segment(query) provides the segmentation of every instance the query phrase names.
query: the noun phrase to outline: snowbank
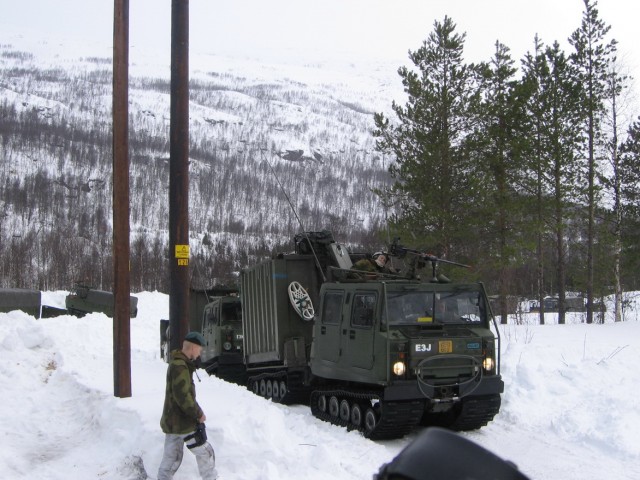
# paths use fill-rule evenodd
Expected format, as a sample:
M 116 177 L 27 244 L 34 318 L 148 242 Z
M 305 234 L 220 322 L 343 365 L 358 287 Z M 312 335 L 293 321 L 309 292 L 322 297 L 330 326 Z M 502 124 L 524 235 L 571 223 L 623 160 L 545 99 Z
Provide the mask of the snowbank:
M 0 386 L 4 400 L 0 407 L 0 470 L 3 478 L 52 480 L 73 478 L 134 479 L 154 478 L 161 458 L 163 435 L 158 425 L 162 407 L 166 366 L 159 357 L 158 320 L 168 316 L 168 296 L 147 291 L 138 295 L 139 315 L 131 321 L 132 368 L 132 398 L 120 399 L 113 396 L 112 319 L 97 313 L 80 319 L 70 316 L 39 320 L 17 311 L 0 315 Z M 464 435 L 500 456 L 513 462 L 532 479 L 635 479 L 640 458 L 640 415 L 635 408 L 634 386 L 640 384 L 636 359 L 640 357 L 640 322 L 596 325 L 509 325 L 502 327 L 502 372 L 506 385 L 501 412 L 488 427 Z M 375 442 L 312 418 L 307 407 L 277 405 L 255 396 L 245 389 L 199 373 L 198 398 L 206 414 L 210 440 L 216 451 L 218 470 L 224 480 L 264 480 L 325 479 L 329 476 L 337 480 L 370 479 L 383 463 L 388 462 L 419 433 L 400 440 Z M 195 460 L 187 453 L 175 480 L 198 478 Z M 53 292 L 44 296 L 51 305 L 59 304 L 66 292 Z

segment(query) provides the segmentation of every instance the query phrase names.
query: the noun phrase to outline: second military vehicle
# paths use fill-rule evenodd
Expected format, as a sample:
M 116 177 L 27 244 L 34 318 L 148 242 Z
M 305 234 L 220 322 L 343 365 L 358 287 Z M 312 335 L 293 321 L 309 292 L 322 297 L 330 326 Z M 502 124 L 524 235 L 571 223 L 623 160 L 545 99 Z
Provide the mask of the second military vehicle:
M 69 314 L 79 317 L 83 317 L 88 313 L 98 312 L 103 313 L 109 317 L 113 317 L 115 309 L 114 301 L 114 294 L 111 292 L 95 289 L 89 286 L 78 283 L 70 294 L 65 299 L 65 307 Z M 130 317 L 134 319 L 137 315 L 137 305 L 138 299 L 134 296 L 130 296 Z
M 13 310 L 20 310 L 36 318 L 40 318 L 41 302 L 41 292 L 37 290 L 18 288 L 2 288 L 0 291 L 0 312 L 9 312 Z
M 208 373 L 236 383 L 244 383 L 246 379 L 246 370 L 244 365 L 242 345 L 243 341 L 242 324 L 242 311 L 240 299 L 236 294 L 214 297 L 203 307 L 201 331 L 207 340 L 207 344 L 203 348 L 200 358 L 203 366 Z
M 389 253 L 394 260 L 403 263 L 398 273 L 353 270 L 350 254 L 327 232 L 308 232 L 295 236 L 295 253 L 278 255 L 240 273 L 240 300 L 242 304 L 243 355 L 248 377 L 248 387 L 257 394 L 281 403 L 308 402 L 315 417 L 362 432 L 367 438 L 378 439 L 401 437 L 418 425 L 437 425 L 456 430 L 471 430 L 485 425 L 498 413 L 504 385 L 500 375 L 499 338 L 485 289 L 481 283 L 451 283 L 436 271 L 437 264 L 445 261 L 393 243 Z M 427 278 L 420 277 L 426 270 Z
M 200 367 L 204 368 L 208 373 L 235 383 L 245 383 L 246 375 L 242 352 L 242 310 L 237 288 L 220 285 L 208 288 L 190 288 L 189 303 L 189 330 L 202 332 L 207 340 L 207 344 L 203 348 L 200 358 Z M 167 363 L 170 358 L 170 323 L 168 319 L 160 319 L 160 355 Z

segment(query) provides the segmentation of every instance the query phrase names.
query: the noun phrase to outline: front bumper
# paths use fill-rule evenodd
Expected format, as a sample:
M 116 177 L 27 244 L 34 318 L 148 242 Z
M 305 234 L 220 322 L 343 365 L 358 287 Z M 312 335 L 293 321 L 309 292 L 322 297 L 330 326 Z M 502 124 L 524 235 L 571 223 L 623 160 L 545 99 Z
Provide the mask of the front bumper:
M 446 385 L 431 387 L 423 384 L 419 385 L 417 379 L 403 380 L 394 381 L 384 389 L 384 400 L 394 401 L 411 400 L 452 400 L 470 395 L 477 396 L 500 394 L 504 392 L 504 383 L 500 375 L 494 375 L 490 376 L 482 376 L 480 380 L 457 386 L 456 382 L 453 380 Z

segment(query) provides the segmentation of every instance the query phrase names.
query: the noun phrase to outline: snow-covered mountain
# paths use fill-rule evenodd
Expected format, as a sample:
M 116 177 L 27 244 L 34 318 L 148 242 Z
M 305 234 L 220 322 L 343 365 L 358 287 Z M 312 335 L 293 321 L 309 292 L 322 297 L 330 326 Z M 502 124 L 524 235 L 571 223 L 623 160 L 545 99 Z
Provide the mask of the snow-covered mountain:
M 190 60 L 190 242 L 205 284 L 216 279 L 229 280 L 229 273 L 243 266 L 252 257 L 289 243 L 295 231 L 329 229 L 346 244 L 376 246 L 375 232 L 384 225 L 385 211 L 372 190 L 388 182 L 388 160 L 374 150 L 373 112 L 390 110 L 391 100 L 402 94 L 392 65 L 327 64 L 268 63 L 214 55 L 192 54 Z M 39 259 L 63 256 L 65 251 L 93 259 L 111 243 L 111 158 L 112 58 L 102 50 L 59 43 L 14 38 L 15 42 L 0 44 L 0 159 L 0 233 L 4 246 L 14 242 L 14 251 L 20 248 Z M 131 219 L 132 249 L 139 253 L 139 264 L 150 265 L 166 247 L 168 222 L 170 69 L 168 59 L 150 52 L 143 55 L 137 52 L 131 64 L 129 86 Z M 96 267 L 69 259 L 58 261 L 69 266 L 67 275 L 57 275 L 40 262 L 19 271 L 34 270 L 40 288 L 64 287 L 88 276 L 90 283 L 97 284 Z M 108 285 L 109 259 L 100 254 L 100 282 Z M 51 245 L 66 245 L 47 252 L 31 246 L 36 237 Z M 132 283 L 140 289 L 157 288 L 141 276 Z M 302 226 L 288 203 L 292 202 Z

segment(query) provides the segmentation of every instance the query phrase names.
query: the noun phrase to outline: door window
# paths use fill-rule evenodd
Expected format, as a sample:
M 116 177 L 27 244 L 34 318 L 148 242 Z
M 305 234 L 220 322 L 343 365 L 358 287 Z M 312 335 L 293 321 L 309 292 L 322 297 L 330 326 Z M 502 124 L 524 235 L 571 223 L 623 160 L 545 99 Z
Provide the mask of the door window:
M 205 318 L 204 322 L 206 326 L 212 327 L 217 325 L 218 323 L 218 319 L 217 310 L 214 306 L 210 309 L 206 310 L 205 314 Z
M 374 322 L 374 314 L 377 300 L 377 296 L 375 292 L 366 292 L 362 293 L 357 293 L 354 295 L 351 319 L 351 325 L 357 327 L 371 327 Z
M 342 307 L 344 292 L 333 292 L 329 291 L 324 294 L 324 299 L 322 315 L 322 324 L 339 325 L 341 318 Z

